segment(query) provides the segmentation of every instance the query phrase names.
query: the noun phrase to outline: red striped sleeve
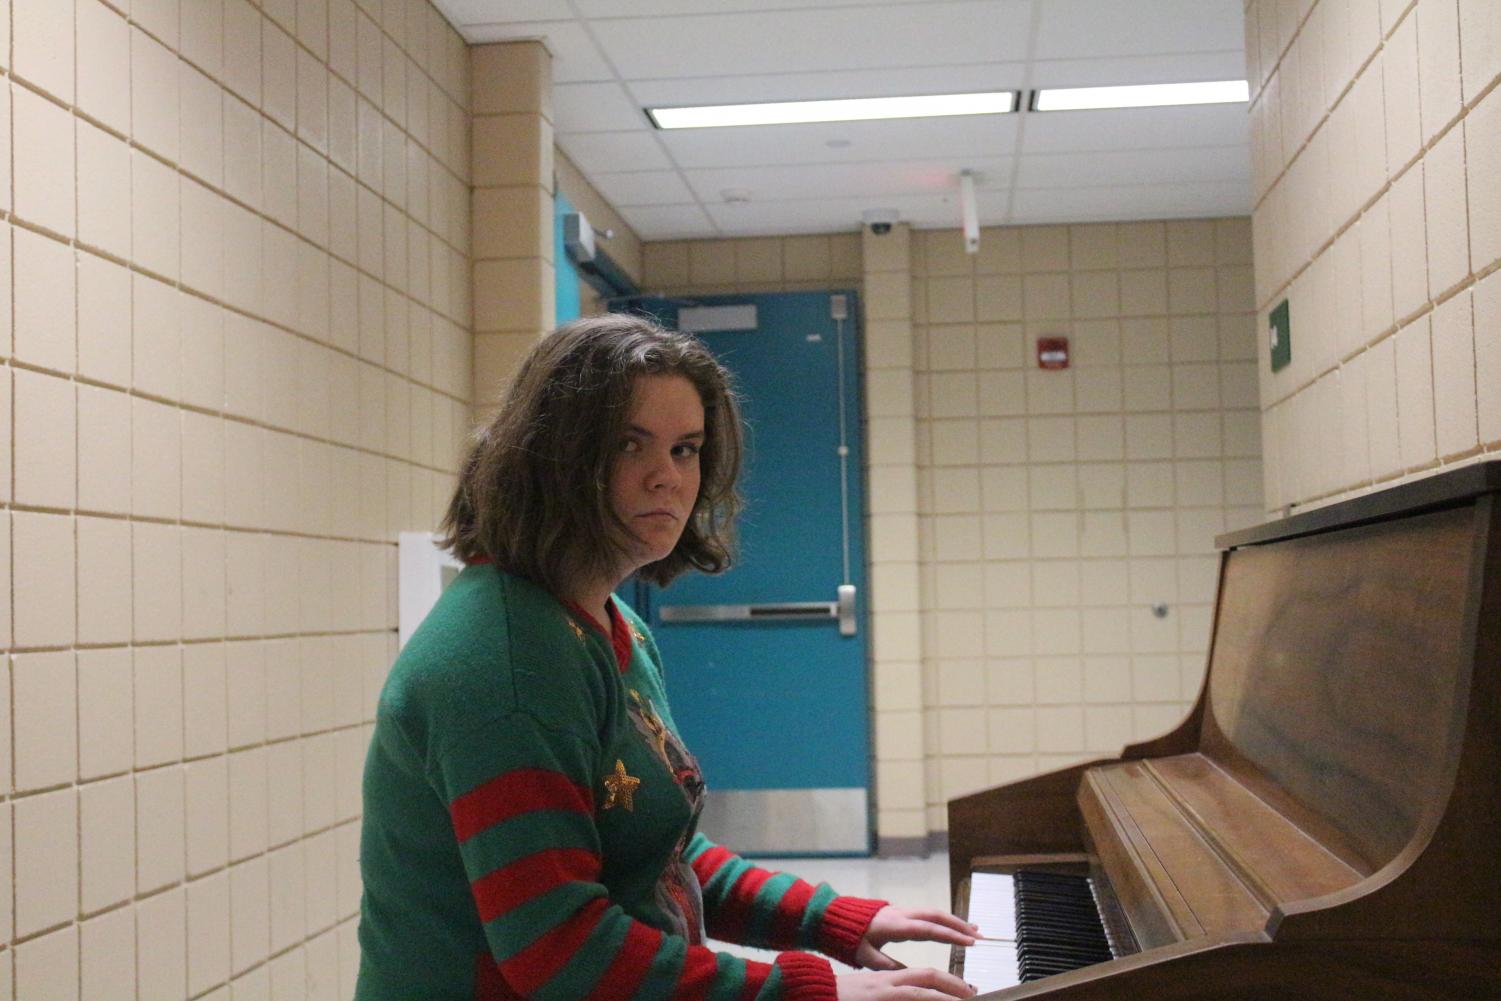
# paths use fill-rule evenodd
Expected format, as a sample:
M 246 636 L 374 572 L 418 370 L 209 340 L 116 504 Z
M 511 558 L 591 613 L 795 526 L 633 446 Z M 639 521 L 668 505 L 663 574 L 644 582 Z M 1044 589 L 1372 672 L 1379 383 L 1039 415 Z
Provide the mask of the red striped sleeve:
M 504 773 L 455 799 L 450 806 L 450 815 L 457 839 L 461 844 L 480 832 L 513 816 L 539 810 L 560 810 L 592 814 L 593 806 L 589 791 L 559 772 L 544 769 L 526 768 Z
M 672 995 L 674 1001 L 701 1001 L 707 997 L 718 970 L 716 954 L 705 947 L 690 947 L 687 951 L 682 969 Z
M 506 984 L 493 957 L 487 950 L 476 956 L 474 1001 L 523 1001 Z
M 700 854 L 692 863 L 692 868 L 701 887 L 706 886 L 710 880 L 723 865 L 735 857 L 730 851 L 721 846 L 717 845 Z
M 773 914 L 769 936 L 771 943 L 779 945 L 791 945 L 798 942 L 803 918 L 808 905 L 816 891 L 814 886 L 802 880 L 796 880 L 783 894 L 777 903 Z
M 754 867 L 748 867 L 726 894 L 722 903 L 715 911 L 713 925 L 709 930 L 714 937 L 733 942 L 741 941 L 746 927 L 754 911 L 754 903 L 756 895 L 765 882 L 773 876 L 772 872 Z
M 487 922 L 537 896 L 569 881 L 596 881 L 601 868 L 600 858 L 594 853 L 583 849 L 548 849 L 525 857 L 495 870 L 472 882 L 471 887 L 482 922 Z
M 546 932 L 524 949 L 500 964 L 500 969 L 508 984 L 523 996 L 529 996 L 545 984 L 565 965 L 569 962 L 598 924 L 609 905 L 607 899 L 599 898 L 591 901 L 572 915 L 569 919 Z
M 584 1001 L 610 1001 L 633 996 L 650 970 L 664 937 L 660 931 L 638 921 L 631 921 L 625 939 L 609 967 Z

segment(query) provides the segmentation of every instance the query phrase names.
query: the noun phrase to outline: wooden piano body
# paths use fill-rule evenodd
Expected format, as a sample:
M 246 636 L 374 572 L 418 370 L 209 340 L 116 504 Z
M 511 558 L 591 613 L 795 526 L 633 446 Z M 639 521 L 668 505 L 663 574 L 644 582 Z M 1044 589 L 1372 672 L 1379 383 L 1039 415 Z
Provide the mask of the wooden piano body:
M 1501 998 L 1501 461 L 1464 468 L 1218 539 L 1223 554 L 1208 669 L 1199 699 L 1186 720 L 1166 736 L 1126 748 L 1118 759 L 1092 762 L 953 800 L 949 805 L 951 877 L 961 909 L 972 869 L 1087 865 L 1093 874 L 1106 928 L 1123 944 L 1116 959 L 986 995 L 998 999 L 1276 999 Z

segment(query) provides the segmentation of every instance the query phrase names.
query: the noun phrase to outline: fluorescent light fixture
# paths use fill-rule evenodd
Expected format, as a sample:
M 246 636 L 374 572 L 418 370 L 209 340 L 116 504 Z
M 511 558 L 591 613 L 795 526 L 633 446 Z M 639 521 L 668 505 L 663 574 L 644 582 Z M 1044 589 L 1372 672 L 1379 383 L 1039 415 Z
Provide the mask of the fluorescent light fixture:
M 1244 79 L 1214 82 L 1049 89 L 1033 91 L 1030 106 L 1031 111 L 1085 110 L 1245 102 L 1249 99 L 1248 84 Z
M 865 98 L 646 109 L 648 115 L 658 128 L 665 129 L 765 125 L 1010 113 L 1016 110 L 1018 94 L 1013 91 L 878 98 Z

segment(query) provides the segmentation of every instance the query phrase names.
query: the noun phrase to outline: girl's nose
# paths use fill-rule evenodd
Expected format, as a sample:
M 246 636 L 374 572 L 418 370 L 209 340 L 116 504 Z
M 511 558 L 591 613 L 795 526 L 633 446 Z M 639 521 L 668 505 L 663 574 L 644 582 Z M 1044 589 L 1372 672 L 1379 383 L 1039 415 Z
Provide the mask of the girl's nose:
M 659 457 L 653 464 L 649 472 L 647 482 L 648 488 L 654 490 L 671 488 L 676 486 L 680 479 L 681 475 L 670 454 Z

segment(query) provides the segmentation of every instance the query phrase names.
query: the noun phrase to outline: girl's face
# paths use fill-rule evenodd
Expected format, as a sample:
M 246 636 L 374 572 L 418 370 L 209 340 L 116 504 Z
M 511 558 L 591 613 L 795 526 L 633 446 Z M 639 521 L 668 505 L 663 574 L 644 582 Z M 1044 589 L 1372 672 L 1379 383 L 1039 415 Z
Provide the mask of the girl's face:
M 700 484 L 699 454 L 705 438 L 704 409 L 697 390 L 687 378 L 677 375 L 643 376 L 636 382 L 624 437 L 611 472 L 609 488 L 611 506 L 631 535 L 630 565 L 624 568 L 622 579 L 642 566 L 669 556 L 676 545 L 696 502 Z

